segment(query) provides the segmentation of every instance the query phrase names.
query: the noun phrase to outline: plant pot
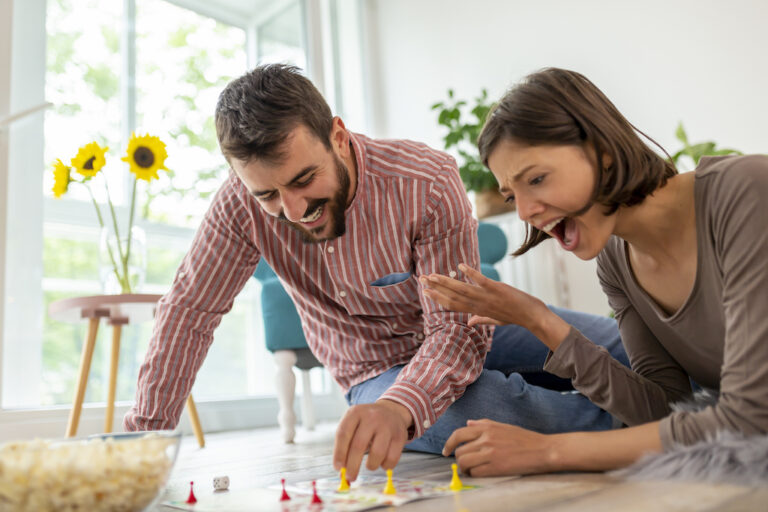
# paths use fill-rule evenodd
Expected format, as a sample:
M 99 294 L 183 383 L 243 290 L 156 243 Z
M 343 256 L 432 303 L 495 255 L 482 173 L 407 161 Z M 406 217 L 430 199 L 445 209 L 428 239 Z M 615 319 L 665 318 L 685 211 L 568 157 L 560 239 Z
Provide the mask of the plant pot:
M 497 189 L 488 189 L 475 192 L 475 203 L 477 218 L 481 219 L 492 216 L 515 211 L 514 203 L 507 203 L 504 198 Z

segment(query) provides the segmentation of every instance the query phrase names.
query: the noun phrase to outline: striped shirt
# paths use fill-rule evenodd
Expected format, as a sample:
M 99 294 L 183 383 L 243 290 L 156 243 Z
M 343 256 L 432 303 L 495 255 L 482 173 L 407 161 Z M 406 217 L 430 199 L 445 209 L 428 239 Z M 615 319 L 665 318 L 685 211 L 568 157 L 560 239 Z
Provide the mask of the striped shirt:
M 270 264 L 297 306 L 309 348 L 345 390 L 398 365 L 405 365 L 396 382 L 381 396 L 407 407 L 415 422 L 410 436 L 419 438 L 480 374 L 491 340 L 489 328 L 468 328 L 466 314 L 450 312 L 421 295 L 418 276 L 433 273 L 453 275 L 461 261 L 479 268 L 475 221 L 453 157 L 419 143 L 401 140 L 376 140 L 350 133 L 357 164 L 357 190 L 346 212 L 346 234 L 320 243 L 304 243 L 296 231 L 265 212 L 235 174 L 231 174 L 217 194 L 179 268 L 171 290 L 160 300 L 148 353 L 139 373 L 136 403 L 123 420 L 126 430 L 173 429 L 223 314 L 229 311 L 237 294 L 253 274 L 261 256 Z

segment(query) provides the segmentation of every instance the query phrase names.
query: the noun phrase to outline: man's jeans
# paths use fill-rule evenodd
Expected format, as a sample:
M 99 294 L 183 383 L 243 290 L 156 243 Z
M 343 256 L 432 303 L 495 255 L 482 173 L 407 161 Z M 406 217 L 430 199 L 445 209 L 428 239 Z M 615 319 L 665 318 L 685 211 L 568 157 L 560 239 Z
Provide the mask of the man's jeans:
M 506 325 L 495 328 L 491 350 L 487 356 L 483 371 L 476 381 L 467 387 L 463 396 L 454 402 L 422 436 L 406 445 L 407 449 L 432 453 L 440 453 L 446 441 L 453 431 L 466 425 L 466 420 L 487 418 L 542 433 L 607 430 L 618 426 L 612 416 L 572 389 L 568 381 L 547 373 L 542 368 L 549 350 L 530 331 L 515 325 Z M 627 357 L 621 342 L 616 324 L 613 319 L 552 307 L 553 311 L 595 343 L 603 346 L 620 362 L 629 366 Z M 352 387 L 345 397 L 351 405 L 372 403 L 394 383 L 403 366 L 396 366 L 380 375 Z

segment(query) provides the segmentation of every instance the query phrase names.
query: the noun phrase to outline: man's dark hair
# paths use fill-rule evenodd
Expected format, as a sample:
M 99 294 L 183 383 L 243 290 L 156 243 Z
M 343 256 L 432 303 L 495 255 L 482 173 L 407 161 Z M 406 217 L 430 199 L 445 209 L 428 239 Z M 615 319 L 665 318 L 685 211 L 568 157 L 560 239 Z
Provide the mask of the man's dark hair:
M 486 166 L 491 153 L 501 141 L 509 139 L 527 145 L 590 145 L 594 148 L 597 159 L 595 188 L 588 207 L 595 203 L 607 206 L 606 215 L 612 214 L 621 206 L 631 206 L 641 202 L 656 189 L 666 184 L 667 179 L 678 173 L 673 164 L 660 156 L 641 140 L 640 134 L 664 151 L 656 142 L 633 126 L 592 82 L 577 72 L 555 68 L 546 68 L 527 76 L 523 81 L 511 88 L 491 110 L 478 140 L 480 155 Z M 521 255 L 548 238 L 547 234 L 531 226 L 526 226 L 526 241 L 513 255 Z M 604 166 L 604 157 L 610 157 L 610 166 Z
M 222 153 L 228 161 L 232 158 L 245 161 L 261 159 L 278 161 L 283 158 L 282 147 L 287 137 L 294 128 L 303 124 L 330 150 L 330 135 L 333 117 L 330 108 L 316 87 L 294 66 L 282 64 L 261 65 L 229 83 L 220 95 L 216 106 L 215 121 L 218 139 Z

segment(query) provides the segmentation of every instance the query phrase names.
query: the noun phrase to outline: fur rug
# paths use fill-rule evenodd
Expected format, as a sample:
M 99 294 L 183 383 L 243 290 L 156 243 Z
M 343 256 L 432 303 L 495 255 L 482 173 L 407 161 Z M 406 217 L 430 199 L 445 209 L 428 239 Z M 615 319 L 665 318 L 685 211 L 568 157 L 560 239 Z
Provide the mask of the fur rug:
M 768 435 L 748 437 L 730 432 L 719 432 L 713 438 L 686 446 L 679 445 L 668 452 L 646 456 L 627 468 L 612 472 L 611 475 L 630 480 L 682 480 L 702 482 L 725 483 L 752 486 L 768 486 Z M 696 393 L 693 401 L 672 405 L 674 411 L 695 411 L 716 403 L 717 395 L 707 391 Z

